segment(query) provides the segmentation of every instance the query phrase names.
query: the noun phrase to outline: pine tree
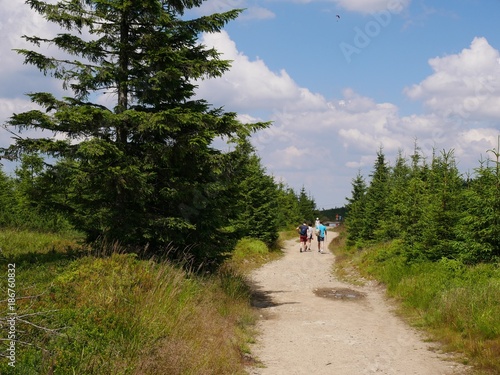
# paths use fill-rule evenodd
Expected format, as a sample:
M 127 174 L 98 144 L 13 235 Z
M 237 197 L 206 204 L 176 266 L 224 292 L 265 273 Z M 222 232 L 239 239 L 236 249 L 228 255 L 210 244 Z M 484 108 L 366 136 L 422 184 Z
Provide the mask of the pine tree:
M 365 202 L 365 219 L 361 236 L 365 240 L 374 240 L 376 231 L 379 230 L 381 220 L 385 218 L 386 201 L 388 196 L 388 190 L 389 168 L 386 162 L 382 149 L 377 152 L 377 159 L 375 163 L 373 172 L 370 176 L 371 180 L 366 193 Z
M 351 198 L 347 198 L 348 203 L 346 207 L 346 219 L 345 223 L 348 230 L 348 235 L 347 239 L 348 245 L 354 245 L 357 241 L 362 239 L 362 234 L 364 229 L 365 217 L 365 203 L 367 187 L 364 179 L 359 170 L 356 177 L 352 182 Z
M 315 219 L 316 206 L 313 198 L 306 193 L 305 187 L 302 187 L 299 193 L 298 198 L 298 202 L 299 212 L 301 219 L 300 221 L 310 223 Z
M 430 170 L 424 158 L 421 154 L 417 146 L 415 146 L 415 150 L 411 158 L 412 161 L 410 171 L 408 186 L 405 192 L 406 201 L 401 220 L 403 228 L 402 237 L 405 252 L 408 260 L 419 258 L 423 252 L 422 247 L 422 234 L 427 224 L 424 219 L 424 213 L 429 203 L 430 198 L 428 182 Z
M 238 203 L 237 207 L 238 213 L 237 217 L 233 222 L 239 237 L 249 237 L 256 238 L 261 240 L 270 246 L 274 245 L 278 237 L 280 225 L 278 215 L 278 189 L 272 177 L 267 175 L 261 164 L 260 158 L 250 150 L 251 153 L 245 155 L 246 160 L 238 167 L 244 170 L 244 175 L 238 182 L 235 191 Z
M 296 193 L 293 189 L 282 182 L 278 182 L 277 186 L 278 192 L 277 199 L 278 213 L 278 220 L 280 228 L 295 228 L 300 221 L 305 219 L 301 219 L 299 206 Z
M 12 223 L 15 204 L 13 181 L 5 174 L 2 168 L 0 168 L 0 227 L 8 226 Z
M 383 241 L 400 238 L 405 229 L 405 213 L 408 201 L 407 193 L 410 176 L 410 168 L 407 163 L 401 152 L 399 152 L 394 167 L 390 169 L 388 184 L 388 193 L 385 210 L 385 215 L 380 219 L 379 230 L 375 231 L 375 236 L 379 241 Z
M 45 173 L 54 188 L 64 192 L 56 203 L 70 214 L 76 227 L 86 233 L 88 240 L 105 239 L 133 246 L 148 246 L 158 252 L 169 243 L 179 247 L 203 243 L 204 247 L 190 247 L 201 257 L 212 251 L 221 251 L 216 231 L 229 220 L 226 208 L 235 204 L 227 195 L 229 182 L 239 174 L 230 166 L 235 156 L 231 152 L 223 153 L 210 145 L 218 135 L 232 140 L 243 139 L 268 124 L 241 124 L 234 113 L 226 113 L 201 100 L 192 99 L 196 90 L 195 80 L 220 76 L 229 68 L 230 62 L 220 59 L 217 51 L 198 44 L 197 37 L 202 32 L 217 32 L 228 22 L 238 17 L 239 9 L 188 20 L 183 15 L 186 9 L 200 6 L 203 1 L 115 0 L 62 1 L 55 3 L 27 0 L 27 4 L 47 20 L 56 24 L 66 31 L 52 38 L 25 36 L 26 40 L 36 45 L 54 45 L 69 57 L 47 56 L 33 50 L 18 50 L 27 63 L 60 80 L 71 95 L 60 99 L 49 93 L 40 92 L 28 94 L 32 101 L 43 108 L 13 115 L 8 124 L 18 129 L 48 130 L 66 136 L 64 140 L 47 137 L 18 139 L 16 144 L 2 151 L 12 159 L 28 152 L 42 152 L 60 161 Z M 99 104 L 96 95 L 104 92 L 113 94 L 114 102 L 109 107 Z
M 456 228 L 456 233 L 457 241 L 454 243 L 455 251 L 462 260 L 467 263 L 490 262 L 497 262 L 500 258 L 500 154 L 495 150 L 491 150 L 495 156 L 495 160 L 481 163 L 480 167 L 476 169 L 476 176 L 469 183 L 467 187 L 464 191 L 465 203 L 463 212 Z
M 459 219 L 460 215 L 463 181 L 456 166 L 453 150 L 447 152 L 443 151 L 440 156 L 434 156 L 432 162 L 431 168 L 428 181 L 430 195 L 424 210 L 422 217 L 425 223 L 422 227 L 422 244 L 423 256 L 428 259 L 435 260 L 445 257 L 453 257 L 453 243 L 455 239 L 455 226 Z

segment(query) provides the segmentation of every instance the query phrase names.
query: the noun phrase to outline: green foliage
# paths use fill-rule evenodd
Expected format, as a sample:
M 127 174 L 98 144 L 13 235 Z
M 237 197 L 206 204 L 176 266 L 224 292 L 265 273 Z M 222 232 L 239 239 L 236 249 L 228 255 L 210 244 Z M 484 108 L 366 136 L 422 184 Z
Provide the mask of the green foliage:
M 376 238 L 375 234 L 377 230 L 379 230 L 381 221 L 386 215 L 385 211 L 387 205 L 389 170 L 382 150 L 379 150 L 377 154 L 377 159 L 374 166 L 374 170 L 371 175 L 371 180 L 366 192 L 366 198 L 364 202 L 364 224 L 362 228 L 362 238 L 369 241 Z
M 29 262 L 37 262 L 37 257 L 44 258 L 39 255 L 57 252 L 61 253 L 70 252 L 78 248 L 75 244 L 75 240 L 81 239 L 76 233 L 56 233 L 36 232 L 31 230 L 9 229 L 0 229 L 0 247 L 3 256 L 11 257 L 15 260 L 18 256 Z
M 381 178 L 373 179 L 368 188 L 364 188 L 362 176 L 358 176 L 353 183 L 353 196 L 349 202 L 347 249 L 338 256 L 339 262 L 346 258 L 358 265 L 365 276 L 377 278 L 387 286 L 388 293 L 402 302 L 403 311 L 414 323 L 426 328 L 433 334 L 433 338 L 447 344 L 448 349 L 463 352 L 480 370 L 497 374 L 500 370 L 499 352 L 500 344 L 500 270 L 498 266 L 500 255 L 500 156 L 497 150 L 490 150 L 496 158 L 482 163 L 475 173 L 464 179 L 458 171 L 452 150 L 433 155 L 430 163 L 426 163 L 416 146 L 409 165 L 400 153 L 394 167 L 387 169 L 387 179 Z M 383 217 L 377 222 L 369 214 L 383 200 Z M 386 175 L 379 153 L 373 177 Z
M 221 60 L 217 51 L 198 44 L 199 33 L 220 31 L 227 22 L 236 18 L 241 11 L 235 10 L 194 19 L 183 17 L 185 9 L 200 6 L 202 2 L 170 3 L 154 0 L 126 2 L 94 1 L 49 3 L 31 0 L 26 3 L 48 21 L 63 27 L 65 31 L 52 38 L 24 36 L 27 41 L 35 45 L 51 44 L 73 58 L 47 56 L 30 50 L 17 50 L 27 63 L 60 80 L 71 96 L 60 99 L 43 92 L 29 94 L 30 99 L 43 109 L 13 115 L 7 125 L 18 129 L 47 130 L 65 136 L 64 141 L 51 138 L 18 138 L 16 144 L 2 151 L 7 157 L 14 158 L 39 153 L 55 158 L 56 163 L 41 170 L 31 161 L 32 170 L 22 170 L 20 192 L 31 203 L 36 194 L 45 193 L 58 212 L 70 218 L 74 226 L 85 233 L 88 241 L 118 241 L 132 249 L 146 247 L 157 253 L 165 252 L 168 246 L 171 256 L 180 256 L 187 247 L 200 262 L 209 257 L 216 256 L 232 246 L 233 238 L 222 229 L 239 213 L 238 203 L 234 198 L 234 182 L 248 178 L 238 169 L 241 150 L 224 152 L 212 146 L 215 138 L 222 137 L 235 144 L 244 143 L 251 133 L 268 125 L 267 123 L 241 124 L 235 114 L 212 108 L 203 100 L 193 100 L 196 80 L 220 76 L 230 67 L 229 61 Z M 114 93 L 115 102 L 108 107 L 90 102 L 98 92 Z M 28 184 L 33 176 L 44 188 L 39 190 Z
M 357 241 L 361 240 L 364 226 L 365 210 L 365 196 L 367 188 L 365 181 L 359 171 L 352 183 L 352 193 L 351 198 L 348 198 L 346 225 L 348 229 L 348 236 L 347 241 L 350 246 L 354 245 Z
M 329 209 L 324 210 L 320 210 L 317 215 L 322 220 L 326 221 L 330 221 L 339 220 L 344 221 L 346 216 L 347 210 L 348 209 L 344 206 L 345 207 L 337 207 Z
M 455 229 L 456 237 L 456 241 L 452 244 L 456 251 L 465 262 L 470 263 L 482 261 L 500 260 L 500 174 L 498 170 L 498 159 L 493 167 L 481 166 L 477 171 L 477 178 L 468 182 L 468 187 L 463 191 L 464 199 L 467 203 L 459 220 Z
M 251 238 L 242 238 L 238 243 L 235 248 L 233 253 L 233 257 L 237 259 L 243 259 L 247 257 L 250 257 L 254 255 L 264 255 L 268 253 L 269 249 L 265 243 L 261 241 Z
M 399 153 L 395 165 L 392 169 L 387 181 L 387 195 L 388 195 L 384 209 L 384 213 L 379 222 L 379 226 L 374 232 L 375 238 L 380 241 L 384 241 L 399 238 L 408 224 L 406 215 L 407 211 L 407 188 L 409 184 L 409 180 L 411 171 L 401 153 Z
M 314 219 L 317 215 L 316 210 L 316 206 L 315 202 L 313 198 L 307 194 L 304 187 L 302 187 L 299 193 L 298 198 L 299 212 L 302 219 L 301 222 L 305 221 L 307 223 L 312 223 Z
M 298 203 L 297 196 L 294 190 L 283 183 L 279 181 L 278 186 L 277 206 L 279 207 L 278 215 L 278 219 L 281 228 L 287 228 L 291 226 L 295 228 L 300 221 L 305 219 L 301 218 Z
M 52 192 L 48 189 L 43 177 L 43 172 L 46 168 L 42 158 L 35 154 L 26 154 L 21 158 L 21 162 L 18 168 L 16 169 L 14 178 L 7 176 L 0 168 L 0 227 L 11 227 L 21 229 L 28 229 L 40 231 L 59 232 L 71 231 L 72 227 L 65 215 L 58 211 L 54 205 Z
M 265 170 L 261 166 L 260 159 L 254 154 L 243 153 L 244 160 L 240 165 L 240 172 L 243 178 L 236 183 L 235 198 L 237 201 L 237 217 L 230 223 L 234 226 L 239 238 L 246 237 L 250 237 L 261 240 L 271 246 L 277 241 L 280 225 L 278 215 L 279 208 L 277 202 L 278 190 L 273 178 L 265 174 Z
M 0 167 L 0 227 L 8 225 L 13 219 L 13 214 L 15 203 L 16 205 L 14 194 L 14 187 L 12 182 Z
M 438 155 L 434 154 L 430 164 L 422 162 L 423 158 L 416 147 L 410 166 L 400 153 L 394 167 L 387 168 L 383 154 L 379 152 L 370 183 L 368 188 L 359 174 L 353 182 L 353 191 L 347 209 L 348 245 L 353 246 L 392 240 L 396 239 L 401 240 L 401 250 L 409 262 L 424 260 L 438 261 L 443 258 L 458 259 L 471 264 L 481 262 L 495 262 L 500 258 L 500 186 L 499 155 L 493 150 L 497 160 L 488 162 L 476 171 L 476 175 L 466 181 L 457 169 L 453 151 L 443 151 Z
M 53 247 L 47 244 L 47 235 L 23 232 L 1 231 L 0 248 L 12 243 L 19 244 L 4 251 L 0 265 L 6 268 L 6 262 L 16 262 L 17 313 L 20 318 L 16 326 L 19 340 L 16 350 L 16 368 L 9 367 L 6 361 L 0 361 L 0 374 L 38 374 L 42 373 L 65 374 L 155 374 L 160 373 L 179 374 L 243 374 L 241 355 L 249 339 L 248 325 L 255 320 L 249 302 L 250 291 L 244 277 L 235 269 L 223 267 L 215 275 L 197 276 L 167 262 L 140 260 L 136 255 L 115 253 L 107 257 L 96 258 L 78 252 L 72 239 L 67 237 L 52 238 Z

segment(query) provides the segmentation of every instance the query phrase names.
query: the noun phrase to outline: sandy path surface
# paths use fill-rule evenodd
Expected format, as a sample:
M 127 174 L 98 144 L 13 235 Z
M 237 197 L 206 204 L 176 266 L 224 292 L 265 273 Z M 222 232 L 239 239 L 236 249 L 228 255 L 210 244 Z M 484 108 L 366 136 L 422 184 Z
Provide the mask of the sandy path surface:
M 298 240 L 290 240 L 285 243 L 283 259 L 269 263 L 252 273 L 251 278 L 257 290 L 258 297 L 256 303 L 259 307 L 261 316 L 258 326 L 260 333 L 256 343 L 252 345 L 252 355 L 262 362 L 262 367 L 248 367 L 248 373 L 252 375 L 310 374 L 361 375 L 369 374 L 420 375 L 454 375 L 464 373 L 464 369 L 456 363 L 444 360 L 445 356 L 433 351 L 434 344 L 424 342 L 421 336 L 394 314 L 380 287 L 373 285 L 358 287 L 338 281 L 332 273 L 334 257 L 328 250 L 324 255 L 317 252 L 317 242 L 313 240 L 313 251 L 300 254 Z M 327 245 L 337 233 L 328 232 Z M 318 296 L 321 292 L 329 298 Z

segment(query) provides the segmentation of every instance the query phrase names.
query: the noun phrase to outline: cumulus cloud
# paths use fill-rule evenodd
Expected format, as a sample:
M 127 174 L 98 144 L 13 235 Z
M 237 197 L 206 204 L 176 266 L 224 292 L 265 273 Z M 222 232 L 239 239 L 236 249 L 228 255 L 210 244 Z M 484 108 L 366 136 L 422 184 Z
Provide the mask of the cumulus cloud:
M 424 105 L 427 113 L 402 118 L 400 122 L 402 127 L 407 130 L 413 130 L 426 150 L 454 150 L 457 158 L 464 168 L 473 168 L 477 166 L 477 161 L 481 155 L 485 155 L 486 150 L 498 147 L 497 142 L 499 133 L 500 107 L 500 53 L 490 45 L 485 37 L 475 37 L 469 46 L 458 53 L 440 57 L 436 57 L 429 60 L 433 73 L 421 82 L 403 90 L 410 99 L 421 101 Z
M 389 11 L 393 13 L 400 13 L 410 5 L 411 0 L 333 0 L 337 5 L 344 9 L 348 11 L 356 12 L 366 14 L 374 13 L 382 11 Z
M 271 19 L 275 17 L 275 14 L 270 10 L 258 5 L 250 4 L 245 0 L 212 0 L 203 2 L 200 7 L 193 8 L 188 12 L 197 16 L 217 13 L 221 13 L 235 9 L 244 9 L 240 16 L 239 15 L 238 20 L 258 20 Z
M 37 47 L 21 38 L 24 35 L 31 36 L 36 35 L 42 37 L 51 37 L 62 31 L 57 25 L 47 22 L 44 18 L 34 11 L 22 0 L 11 0 L 2 3 L 2 15 L 0 18 L 0 31 L 3 35 L 0 39 L 0 49 L 2 52 L 0 55 L 0 63 L 2 67 L 2 73 L 8 72 L 14 74 L 21 72 L 25 74 L 30 71 L 36 71 L 31 66 L 23 64 L 23 57 L 14 51 L 14 49 L 27 49 L 36 50 Z M 58 53 L 58 49 L 45 45 L 42 50 L 44 54 L 51 53 Z
M 434 73 L 421 82 L 405 89 L 405 93 L 412 99 L 422 101 L 428 110 L 445 117 L 455 116 L 463 120 L 473 121 L 496 120 L 500 119 L 500 53 L 490 45 L 484 37 L 476 37 L 468 48 L 463 49 L 460 53 L 452 55 L 430 59 L 429 63 Z
M 238 19 L 241 20 L 261 20 L 272 19 L 276 17 L 276 15 L 270 10 L 269 9 L 257 6 L 252 6 L 245 9 Z
M 235 43 L 231 40 L 226 31 L 212 34 L 204 34 L 201 41 L 204 45 L 215 48 L 222 54 L 221 59 L 232 60 L 232 68 L 221 78 L 198 82 L 199 86 L 198 95 L 202 97 L 210 97 L 211 102 L 216 105 L 223 105 L 230 110 L 237 111 L 246 111 L 256 108 L 267 110 L 278 107 L 297 106 L 304 108 L 319 108 L 325 104 L 324 100 L 321 95 L 311 93 L 310 91 L 297 85 L 284 69 L 274 73 L 267 67 L 264 61 L 258 58 L 252 60 L 247 56 L 237 50 Z
M 224 53 L 223 58 L 233 59 L 233 68 L 219 79 L 205 81 L 200 84 L 200 95 L 208 100 L 225 104 L 227 109 L 253 113 L 264 113 L 260 118 L 265 121 L 270 120 L 274 123 L 270 128 L 260 131 L 253 137 L 253 141 L 264 163 L 275 176 L 297 188 L 311 180 L 311 175 L 330 181 L 329 175 L 342 176 L 338 182 L 349 185 L 356 169 L 370 169 L 374 162 L 376 151 L 381 147 L 389 160 L 393 161 L 399 151 L 408 156 L 414 151 L 415 143 L 427 157 L 442 150 L 453 150 L 461 167 L 467 169 L 476 167 L 481 154 L 497 146 L 498 127 L 492 120 L 500 120 L 497 101 L 500 96 L 496 78 L 499 74 L 499 53 L 482 38 L 475 38 L 470 47 L 458 53 L 428 60 L 434 72 L 420 83 L 404 90 L 410 98 L 423 102 L 428 111 L 423 113 L 400 116 L 398 107 L 394 103 L 378 102 L 349 88 L 343 90 L 342 97 L 330 100 L 299 85 L 284 70 L 272 72 L 261 59 L 252 59 L 239 51 L 227 33 L 204 36 L 205 44 L 215 47 Z M 474 103 L 473 99 L 479 102 L 470 113 L 464 112 L 464 103 Z M 310 186 L 317 188 L 318 182 L 313 179 Z

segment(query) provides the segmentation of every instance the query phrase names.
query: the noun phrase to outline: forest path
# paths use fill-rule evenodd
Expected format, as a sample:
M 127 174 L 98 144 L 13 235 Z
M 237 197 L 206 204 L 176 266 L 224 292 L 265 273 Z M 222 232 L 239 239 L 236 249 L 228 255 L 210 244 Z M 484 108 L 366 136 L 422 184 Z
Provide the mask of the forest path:
M 317 241 L 313 240 L 311 252 L 300 253 L 298 239 L 285 241 L 284 258 L 269 263 L 251 273 L 256 295 L 255 304 L 259 308 L 261 318 L 258 323 L 259 336 L 251 348 L 252 356 L 261 362 L 261 366 L 247 367 L 249 375 L 304 375 L 308 374 L 361 375 L 375 374 L 414 375 L 454 375 L 466 373 L 464 367 L 447 359 L 446 355 L 440 354 L 433 344 L 424 341 L 421 335 L 396 316 L 382 289 L 373 283 L 360 287 L 341 282 L 334 275 L 332 269 L 335 256 L 328 251 L 321 255 L 317 250 Z M 338 234 L 329 231 L 326 246 Z

